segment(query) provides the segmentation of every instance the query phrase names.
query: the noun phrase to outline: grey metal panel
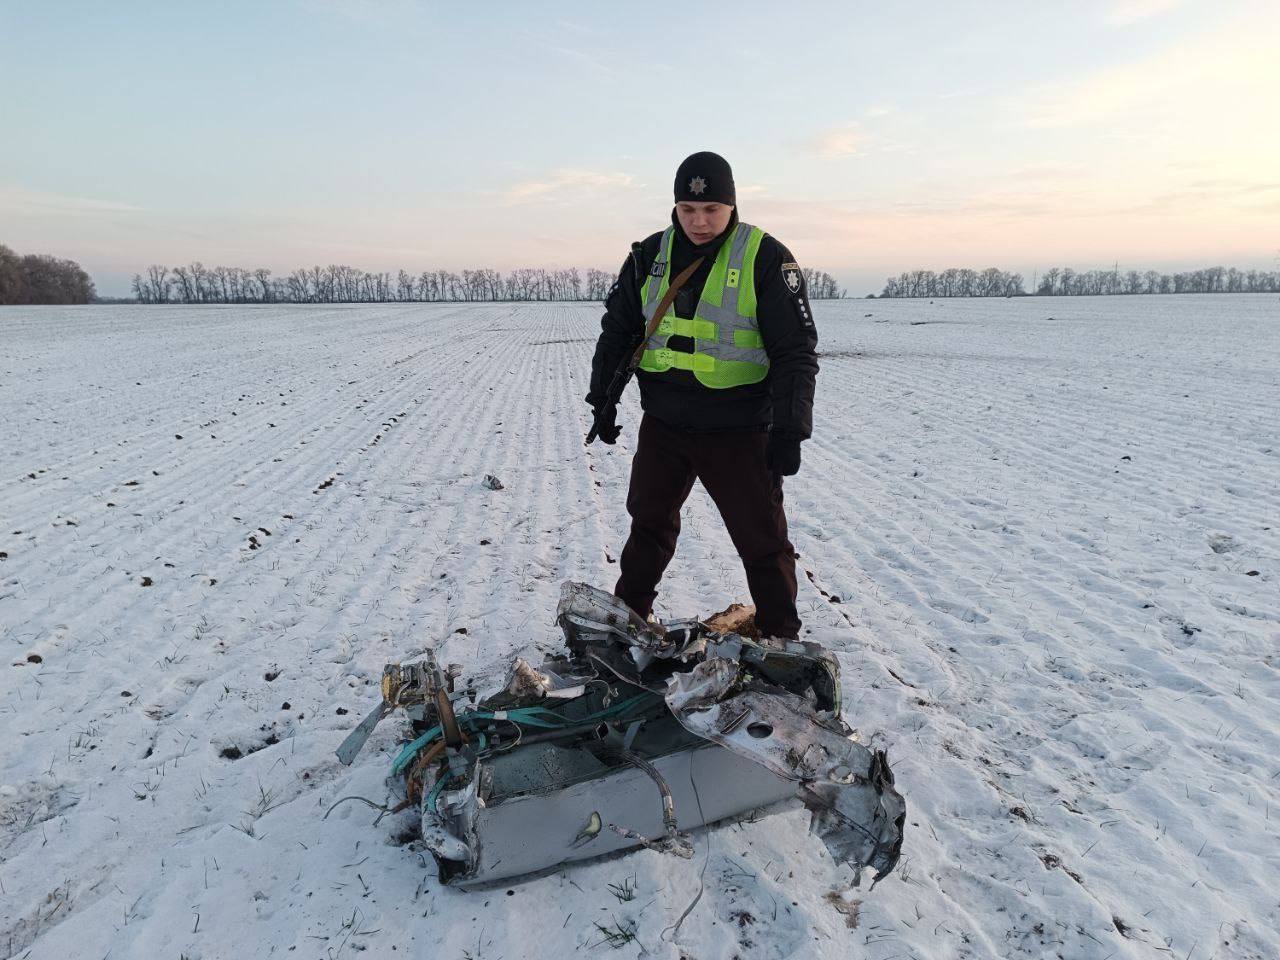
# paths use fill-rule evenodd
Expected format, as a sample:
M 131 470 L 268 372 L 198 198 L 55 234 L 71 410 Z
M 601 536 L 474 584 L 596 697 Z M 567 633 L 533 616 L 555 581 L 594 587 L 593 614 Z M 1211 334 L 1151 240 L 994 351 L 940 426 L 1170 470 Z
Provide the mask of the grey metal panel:
M 638 843 L 608 828 L 612 823 L 658 841 L 665 835 L 659 792 L 653 781 L 637 768 L 625 767 L 603 777 L 546 793 L 521 796 L 477 811 L 474 836 L 478 838 L 479 856 L 475 872 L 454 882 L 463 886 L 491 882 L 635 847 Z M 764 767 L 714 744 L 653 760 L 670 786 L 682 832 L 796 796 L 797 782 L 781 778 Z M 598 812 L 605 825 L 596 838 L 575 848 L 574 842 L 594 812 Z

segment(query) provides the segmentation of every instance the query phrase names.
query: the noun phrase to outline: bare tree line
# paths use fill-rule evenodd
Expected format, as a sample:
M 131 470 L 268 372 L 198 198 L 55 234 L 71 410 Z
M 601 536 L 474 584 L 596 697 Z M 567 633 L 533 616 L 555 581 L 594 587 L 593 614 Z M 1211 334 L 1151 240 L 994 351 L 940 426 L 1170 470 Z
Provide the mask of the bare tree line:
M 83 304 L 91 302 L 95 297 L 95 288 L 92 280 L 76 261 L 45 255 L 30 254 L 22 256 L 0 243 L 0 305 L 35 304 Z
M 880 296 L 891 298 L 936 297 L 980 297 L 1025 295 L 1022 274 L 1008 273 L 995 268 L 990 268 L 980 271 L 969 269 L 951 268 L 938 273 L 927 270 L 905 271 L 895 278 L 889 278 Z
M 1069 268 L 1053 268 L 1045 273 L 1036 291 L 1037 295 L 1118 295 L 1204 293 L 1263 293 L 1280 292 L 1280 271 L 1243 270 L 1217 266 L 1193 271 L 1165 274 L 1152 270 L 1143 271 L 1093 270 L 1078 273 Z
M 840 287 L 832 276 L 823 271 L 810 268 L 801 268 L 805 281 L 805 287 L 809 299 L 840 299 L 846 296 L 846 290 Z
M 613 274 L 593 268 L 581 273 L 577 268 L 554 270 L 527 267 L 503 273 L 490 269 L 463 270 L 459 273 L 441 270 L 411 274 L 405 271 L 369 273 L 346 265 L 313 266 L 276 278 L 265 268 L 207 267 L 199 262 L 173 268 L 155 264 L 133 278 L 131 291 L 140 303 L 326 303 L 604 300 L 614 279 Z M 833 278 L 825 272 L 805 269 L 810 297 L 817 299 L 844 296 Z
M 1153 270 L 1121 272 L 1118 268 L 1077 272 L 1071 268 L 1052 268 L 1044 274 L 1035 290 L 1037 296 L 1076 296 L 1205 293 L 1280 293 L 1280 271 L 1243 270 L 1218 266 L 1166 275 Z M 1025 296 L 1023 275 L 990 268 L 980 271 L 952 268 L 938 273 L 926 270 L 909 271 L 887 280 L 880 297 L 958 297 Z
M 145 275 L 135 274 L 132 285 L 133 294 L 141 303 L 315 303 L 512 301 L 603 299 L 613 275 L 594 269 L 581 273 L 575 268 L 562 270 L 520 269 L 503 274 L 491 269 L 464 270 L 459 273 L 442 270 L 417 273 L 368 272 L 345 265 L 312 266 L 277 278 L 266 268 L 206 267 L 199 262 L 173 268 L 151 265 Z

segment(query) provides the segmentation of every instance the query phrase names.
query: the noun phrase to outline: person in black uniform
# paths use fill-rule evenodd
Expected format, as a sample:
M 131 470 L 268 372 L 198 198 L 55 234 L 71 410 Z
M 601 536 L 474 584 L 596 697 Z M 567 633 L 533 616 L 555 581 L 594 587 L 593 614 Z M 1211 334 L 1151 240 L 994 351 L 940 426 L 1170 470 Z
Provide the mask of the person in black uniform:
M 761 636 L 797 639 L 800 628 L 795 560 L 783 505 L 782 478 L 799 472 L 801 442 L 811 436 L 817 337 L 802 272 L 785 246 L 766 233 L 759 241 L 752 273 L 756 305 L 754 320 L 760 338 L 740 342 L 763 343 L 755 381 L 713 389 L 693 369 L 692 354 L 715 350 L 717 344 L 676 334 L 666 338 L 664 356 L 676 361 L 670 368 L 637 370 L 643 412 L 626 505 L 632 521 L 614 593 L 644 618 L 651 612 L 658 584 L 676 549 L 681 508 L 697 478 L 716 504 L 743 562 Z M 612 375 L 627 354 L 635 350 L 646 329 L 642 289 L 653 312 L 650 277 L 676 277 L 700 256 L 704 261 L 678 292 L 667 315 L 688 320 L 699 315 L 704 287 L 711 277 L 718 293 L 725 286 L 725 245 L 748 235 L 740 226 L 730 164 L 715 153 L 699 152 L 685 159 L 676 173 L 669 262 L 665 263 L 664 231 L 653 234 L 634 249 L 607 296 L 586 401 L 600 414 Z M 616 410 L 607 410 L 598 435 L 608 444 L 617 441 Z M 729 269 L 730 286 L 741 282 Z

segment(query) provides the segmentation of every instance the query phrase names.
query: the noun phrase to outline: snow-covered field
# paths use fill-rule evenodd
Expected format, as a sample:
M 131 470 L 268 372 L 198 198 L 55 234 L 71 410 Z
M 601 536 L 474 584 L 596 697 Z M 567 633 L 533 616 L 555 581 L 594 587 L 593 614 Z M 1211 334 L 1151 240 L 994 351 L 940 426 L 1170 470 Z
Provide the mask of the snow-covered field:
M 352 769 L 338 766 L 332 750 L 376 700 L 381 665 L 434 649 L 472 674 L 498 674 L 514 654 L 556 650 L 555 601 L 564 578 L 611 587 L 627 526 L 623 503 L 638 410 L 629 396 L 619 446 L 583 448 L 586 385 L 599 308 L 586 305 L 237 308 L 4 308 L 0 322 L 0 956 L 51 958 L 431 957 L 488 960 L 585 954 L 698 958 L 1280 958 L 1280 300 L 1272 296 L 816 303 L 823 356 L 815 428 L 800 475 L 786 484 L 808 634 L 841 654 L 847 721 L 887 746 L 910 813 L 902 863 L 882 885 L 851 890 L 798 809 L 697 834 L 693 863 L 646 851 L 483 892 L 446 889 L 407 841 L 412 815 L 385 817 L 337 798 L 355 794 L 381 802 L 401 722 L 385 722 Z M 685 617 L 746 599 L 744 577 L 709 499 L 696 489 L 659 613 Z M 697 893 L 705 855 L 706 892 L 672 943 L 668 929 Z M 636 936 L 613 952 L 602 928 Z

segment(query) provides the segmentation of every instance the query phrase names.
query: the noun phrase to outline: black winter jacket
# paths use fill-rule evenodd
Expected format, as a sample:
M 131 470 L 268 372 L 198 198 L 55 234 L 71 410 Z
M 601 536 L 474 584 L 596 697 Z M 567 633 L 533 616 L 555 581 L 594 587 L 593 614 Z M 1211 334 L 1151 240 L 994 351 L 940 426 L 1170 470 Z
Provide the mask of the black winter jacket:
M 724 389 L 706 388 L 689 371 L 675 370 L 660 373 L 637 370 L 643 410 L 673 429 L 694 432 L 769 430 L 805 439 L 811 435 L 813 402 L 818 364 L 816 356 L 817 335 L 802 276 L 787 248 L 766 233 L 755 263 L 755 284 L 758 302 L 757 321 L 770 362 L 769 374 L 760 383 Z M 594 357 L 588 403 L 595 407 L 603 402 L 611 377 L 626 354 L 637 347 L 645 329 L 639 290 L 659 252 L 661 231 L 642 241 L 639 258 L 628 257 L 606 299 L 601 331 Z M 719 237 L 699 247 L 693 245 L 672 215 L 676 227 L 670 268 L 672 278 L 700 255 L 705 261 L 680 291 L 670 311 L 676 316 L 691 317 L 720 247 L 738 223 L 736 208 L 730 226 Z M 693 348 L 687 338 L 673 337 L 672 345 L 683 350 Z M 797 288 L 793 292 L 783 271 L 800 276 Z

